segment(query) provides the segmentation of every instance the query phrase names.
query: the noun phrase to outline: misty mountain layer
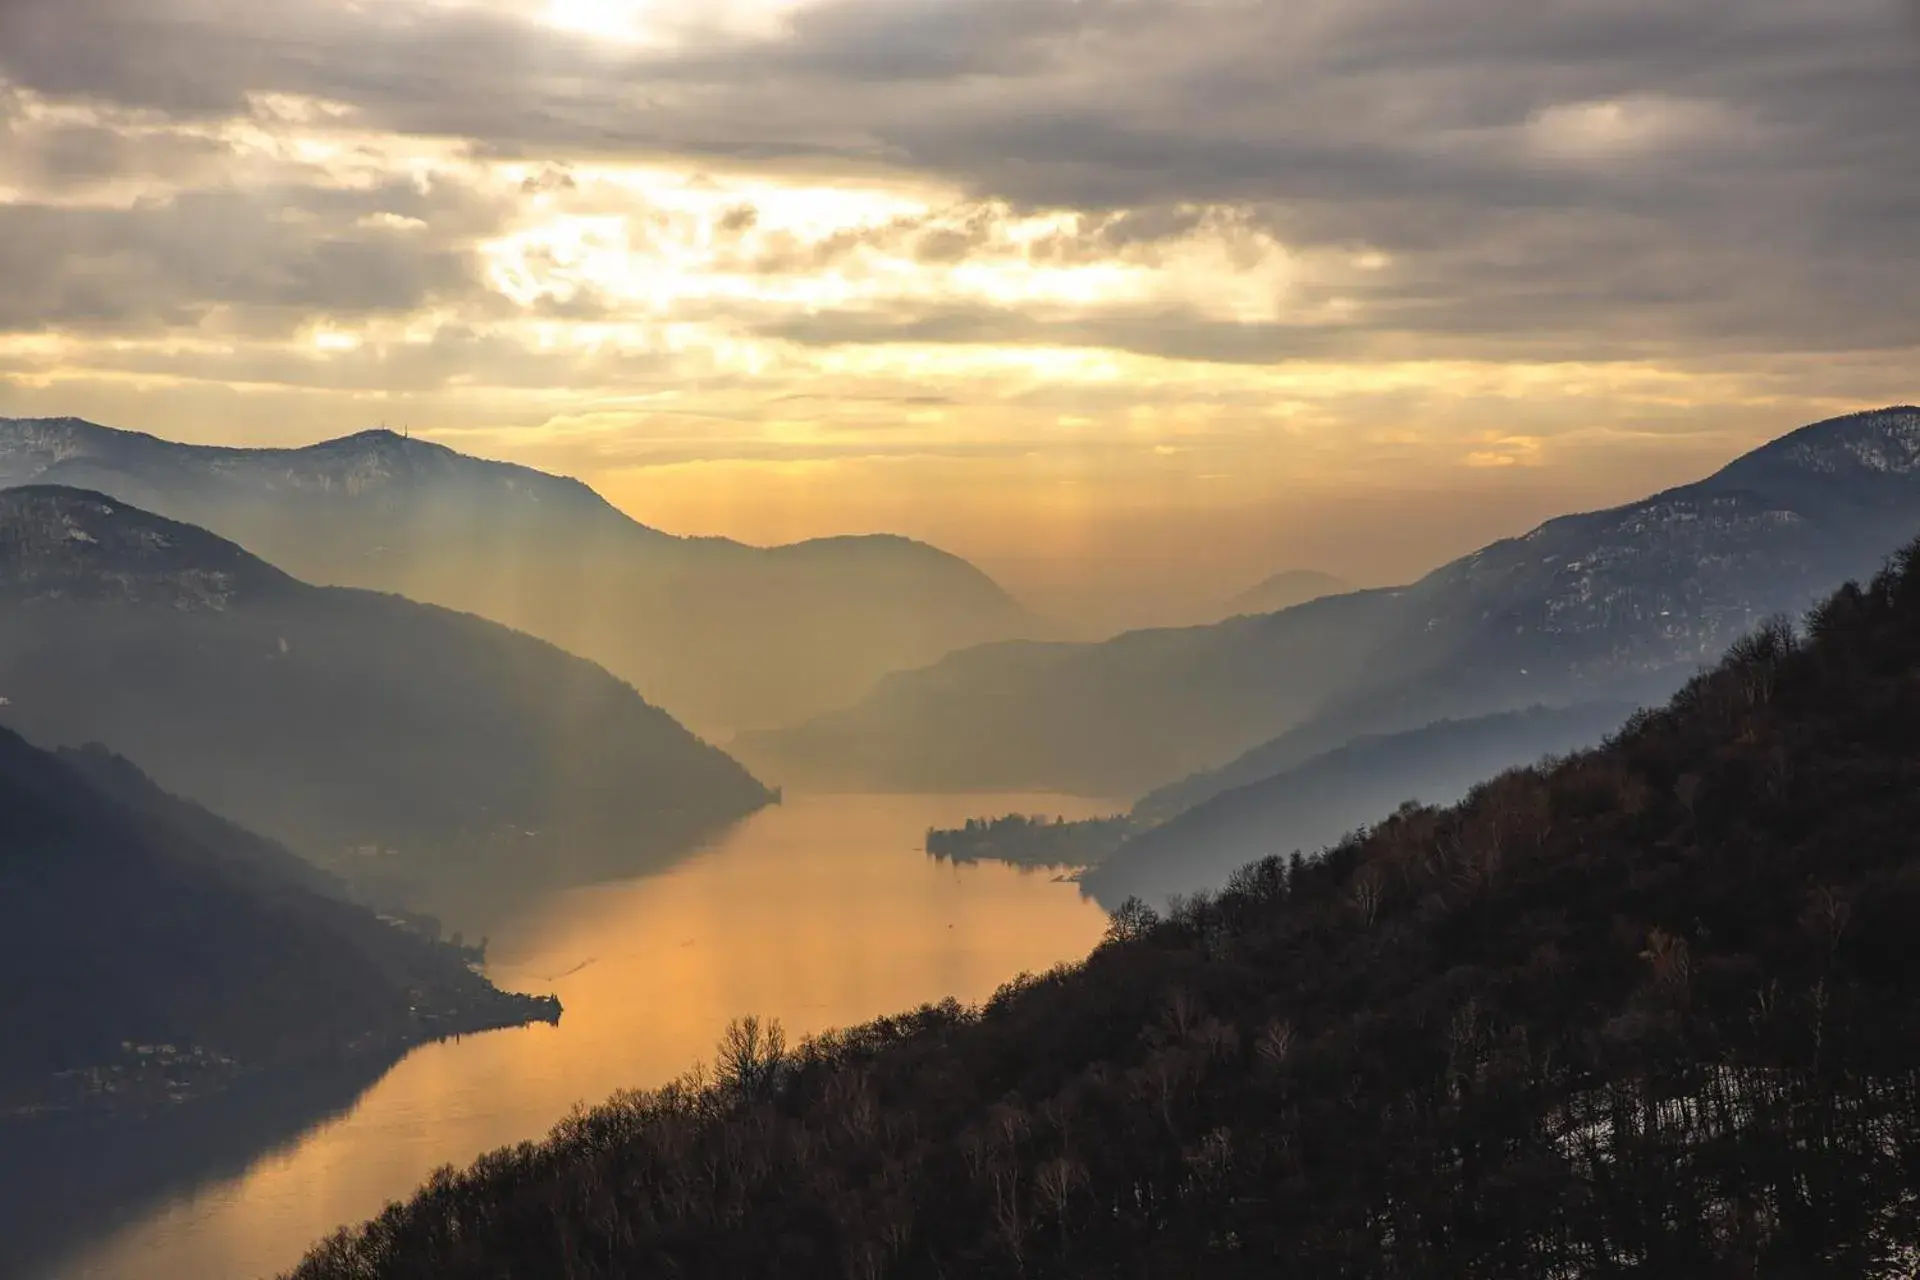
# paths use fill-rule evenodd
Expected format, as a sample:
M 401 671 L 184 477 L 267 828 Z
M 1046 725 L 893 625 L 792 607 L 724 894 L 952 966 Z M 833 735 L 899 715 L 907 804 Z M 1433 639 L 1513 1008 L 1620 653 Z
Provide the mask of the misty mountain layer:
M 923 670 L 891 676 L 859 703 L 792 729 L 740 738 L 734 748 L 770 777 L 904 788 L 1050 788 L 1107 796 L 1133 793 L 1211 768 L 1284 733 L 1289 736 L 1232 778 L 1235 783 L 1256 781 L 1361 735 L 1525 707 L 1662 697 L 1760 617 L 1805 609 L 1830 583 L 1864 573 L 1920 527 L 1920 409 L 1894 408 L 1817 423 L 1756 450 L 1702 481 L 1611 510 L 1564 517 L 1445 566 L 1408 587 L 1328 597 L 1270 615 L 1193 628 L 1128 633 L 1097 645 L 1001 645 L 961 652 Z
M 333 861 L 347 848 L 397 849 L 416 872 L 437 858 L 474 876 L 489 855 L 541 862 L 524 870 L 533 877 L 575 836 L 630 851 L 657 850 L 695 838 L 768 802 L 769 793 L 725 753 L 701 741 L 606 671 L 537 640 L 471 616 L 368 591 L 308 586 L 219 537 L 93 493 L 48 486 L 0 492 L 0 721 L 45 744 L 105 741 L 146 763 L 159 783 L 313 856 Z
M 1526 710 L 1434 724 L 1399 733 L 1367 735 L 1268 778 L 1213 795 L 1160 824 L 1136 833 L 1080 878 L 1083 888 L 1110 910 L 1130 895 L 1159 903 L 1171 894 L 1220 889 L 1234 870 L 1270 854 L 1315 853 L 1407 802 L 1450 804 L 1466 794 L 1473 785 L 1504 770 L 1595 744 L 1620 726 L 1634 707 L 1610 703 Z
M 1275 612 L 1330 595 L 1350 593 L 1354 588 L 1352 584 L 1333 575 L 1314 570 L 1282 570 L 1226 601 L 1221 616 L 1255 615 Z
M 973 565 L 924 544 L 892 536 L 827 538 L 766 549 L 717 538 L 677 538 L 632 521 L 579 481 L 463 455 L 442 446 L 377 429 L 295 450 L 189 446 L 70 419 L 0 419 L 0 485 L 55 484 L 96 490 L 232 539 L 308 581 L 380 589 L 490 617 L 599 662 L 705 733 L 786 723 L 854 699 L 886 671 L 922 665 L 956 648 L 1031 631 L 1033 619 Z
M 0 973 L 0 1122 L 2 1142 L 9 1113 L 30 1106 L 148 1104 L 214 1091 L 257 1069 L 550 1016 L 540 1002 L 501 993 L 468 968 L 461 954 L 317 890 L 313 872 L 287 851 L 161 790 L 129 763 L 100 749 L 54 755 L 0 729 Z

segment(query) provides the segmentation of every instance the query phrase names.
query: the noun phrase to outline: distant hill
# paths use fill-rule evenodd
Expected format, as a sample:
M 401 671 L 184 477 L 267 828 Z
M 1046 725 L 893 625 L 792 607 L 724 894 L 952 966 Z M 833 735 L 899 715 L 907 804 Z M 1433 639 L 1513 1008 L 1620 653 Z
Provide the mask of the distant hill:
M 1912 959 L 1920 874 L 1920 545 L 1871 584 L 1834 593 L 1801 636 L 1777 626 L 1738 641 L 1719 665 L 1588 753 L 1491 778 L 1456 806 L 1400 811 L 1317 859 L 1264 858 L 1168 917 L 1128 903 L 1086 962 L 1014 979 L 981 1006 L 931 1005 L 785 1048 L 757 1024 L 737 1023 L 706 1080 L 618 1098 L 558 1126 L 547 1142 L 493 1155 L 312 1251 L 292 1280 L 573 1275 L 1019 1277 L 1475 1277 L 1910 1277 L 1920 1248 L 1914 1172 L 1920 1156 L 1920 970 Z
M 1318 600 L 1277 614 L 1234 618 L 1211 626 L 1132 631 L 1098 644 L 1010 642 L 959 652 L 927 668 L 888 676 L 855 705 L 786 730 L 739 735 L 728 746 L 764 775 L 784 783 L 911 790 L 1040 790 L 1118 797 L 1217 764 L 1222 756 L 1312 712 L 1329 689 L 1362 677 L 1372 657 L 1372 623 L 1396 607 L 1391 593 L 1364 592 Z
M 850 701 L 889 670 L 922 665 L 955 648 L 1033 632 L 1037 624 L 1021 606 L 971 564 L 924 544 L 894 536 L 836 537 L 765 549 L 717 538 L 677 538 L 633 521 L 577 480 L 471 457 L 433 443 L 377 429 L 293 450 L 191 446 L 69 419 L 0 419 L 0 485 L 53 484 L 90 489 L 228 537 L 307 581 L 379 589 L 487 616 L 599 662 L 705 733 L 779 724 Z
M 1414 730 L 1362 737 L 1270 777 L 1214 794 L 1161 823 L 1131 836 L 1081 877 L 1082 888 L 1110 909 L 1131 895 L 1162 903 L 1170 894 L 1220 889 L 1234 870 L 1269 854 L 1317 853 L 1357 828 L 1391 812 L 1402 803 L 1451 804 L 1466 794 L 1475 784 L 1504 770 L 1596 744 L 1625 721 L 1634 707 L 1612 703 L 1555 709 L 1535 708 L 1457 721 L 1445 720 Z
M 0 970 L 12 976 L 0 988 L 0 1144 L 22 1109 L 159 1104 L 218 1091 L 259 1070 L 400 1046 L 427 1037 L 552 1017 L 542 1002 L 501 993 L 468 968 L 462 955 L 315 889 L 312 871 L 285 850 L 161 790 L 126 761 L 97 748 L 58 757 L 0 729 Z
M 741 767 L 598 667 L 494 623 L 388 595 L 305 585 L 221 538 L 94 493 L 54 487 L 0 490 L 0 722 L 47 744 L 106 741 L 148 763 L 158 782 L 318 859 L 419 885 L 445 872 L 465 882 L 497 875 L 553 880 L 582 849 L 628 863 L 696 838 L 767 803 L 770 794 Z M 341 857 L 360 849 L 399 851 L 368 859 Z
M 1760 617 L 1803 609 L 1830 583 L 1865 572 L 1920 527 L 1920 409 L 1894 408 L 1817 423 L 1753 452 L 1708 478 L 1613 510 L 1564 517 L 1447 565 L 1410 586 L 1324 598 L 1270 615 L 1193 628 L 1130 633 L 1092 645 L 1011 646 L 959 653 L 922 670 L 890 677 L 857 704 L 785 731 L 741 738 L 736 747 L 771 777 L 910 788 L 1059 788 L 1099 795 L 1131 794 L 1219 765 L 1281 734 L 1290 739 L 1262 761 L 1263 777 L 1356 737 L 1528 706 L 1659 699 Z
M 1221 612 L 1222 617 L 1271 613 L 1326 596 L 1349 593 L 1354 589 L 1351 583 L 1333 575 L 1317 571 L 1296 569 L 1277 572 L 1254 586 L 1230 599 Z

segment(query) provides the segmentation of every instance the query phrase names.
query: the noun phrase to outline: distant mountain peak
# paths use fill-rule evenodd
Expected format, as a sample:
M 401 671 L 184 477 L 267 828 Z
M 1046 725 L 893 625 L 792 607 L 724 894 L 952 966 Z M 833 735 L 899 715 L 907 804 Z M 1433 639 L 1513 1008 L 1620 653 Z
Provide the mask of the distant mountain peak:
M 10 458 L 34 457 L 38 469 L 92 453 L 87 441 L 97 433 L 106 433 L 111 430 L 73 417 L 18 419 L 0 418 L 0 472 L 11 469 L 5 465 Z
M 1920 471 L 1920 407 L 1901 405 L 1840 416 L 1803 427 L 1734 461 L 1716 477 L 1740 477 L 1767 464 L 1787 463 L 1806 471 L 1832 475 L 1850 471 L 1886 475 L 1907 475 Z
M 921 541 L 865 534 L 764 548 L 716 537 L 680 537 L 640 523 L 577 479 L 459 452 L 460 436 L 430 439 L 376 426 L 294 448 L 187 444 L 71 419 L 0 419 L 0 486 L 55 485 L 101 493 L 227 537 L 306 582 L 377 589 L 493 618 L 608 666 L 712 734 L 796 720 L 855 699 L 888 671 L 922 666 L 954 648 L 1031 632 L 1042 625 L 977 566 Z
M 356 441 L 375 443 L 391 443 L 404 444 L 412 439 L 410 432 L 405 433 L 397 431 L 382 425 L 339 437 L 333 441 L 320 443 L 342 443 Z
M 292 580 L 234 544 L 198 528 L 166 520 L 97 492 L 56 486 L 29 486 L 0 492 L 0 593 L 20 602 L 43 598 L 119 600 L 166 604 L 182 610 L 223 610 L 249 594 L 278 588 Z
M 340 455 L 405 457 L 410 456 L 423 457 L 452 455 L 455 451 L 426 439 L 418 438 L 383 427 L 375 427 L 284 450 L 260 450 L 256 452 L 283 452 L 290 457 Z
M 463 500 L 482 508 L 506 500 L 557 510 L 564 508 L 597 525 L 659 540 L 670 538 L 621 514 L 583 482 L 516 464 L 473 457 L 437 442 L 379 426 L 297 447 L 191 445 L 70 417 L 28 419 L 0 418 L 0 484 L 46 483 L 119 490 L 125 480 L 138 478 L 133 496 L 147 506 L 167 506 L 163 500 L 172 489 L 201 482 L 243 488 L 251 486 L 318 499 L 363 498 L 433 486 L 440 500 Z
M 1227 615 L 1272 613 L 1327 596 L 1345 594 L 1354 590 L 1353 584 L 1334 575 L 1313 569 L 1291 568 L 1276 572 L 1226 602 Z

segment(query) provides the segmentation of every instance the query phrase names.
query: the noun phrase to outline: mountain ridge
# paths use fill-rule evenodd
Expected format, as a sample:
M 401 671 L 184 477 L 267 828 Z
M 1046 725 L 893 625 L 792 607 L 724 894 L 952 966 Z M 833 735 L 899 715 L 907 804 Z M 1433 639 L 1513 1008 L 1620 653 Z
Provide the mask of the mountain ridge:
M 1231 872 L 1266 855 L 1299 852 L 1312 856 L 1407 802 L 1439 807 L 1457 802 L 1477 783 L 1511 768 L 1531 766 L 1543 758 L 1593 746 L 1628 720 L 1636 708 L 1627 703 L 1598 703 L 1559 708 L 1537 707 L 1462 720 L 1442 720 L 1414 729 L 1365 735 L 1257 780 L 1218 791 L 1156 822 L 1148 800 L 1135 808 L 1135 821 L 1155 823 L 1133 834 L 1079 878 L 1084 891 L 1110 910 L 1131 895 L 1158 904 L 1175 892 L 1218 891 Z
M 1288 569 L 1279 571 L 1232 597 L 1225 603 L 1223 616 L 1272 613 L 1325 596 L 1350 593 L 1356 589 L 1351 582 L 1332 574 L 1310 569 Z
M 140 600 L 144 591 L 173 589 L 169 602 L 176 608 L 223 609 L 243 598 L 297 588 L 296 580 L 232 542 L 193 526 L 165 520 L 102 493 L 56 485 L 30 485 L 0 492 L 14 496 L 0 503 L 0 583 L 16 588 L 16 601 L 29 602 L 42 597 Z
M 694 735 L 615 676 L 548 643 L 478 617 L 375 592 L 304 584 L 216 535 L 94 493 L 46 486 L 0 490 L 0 604 L 10 624 L 0 632 L 0 722 L 50 744 L 104 741 L 151 765 L 156 781 L 338 870 L 425 878 L 557 875 L 619 834 L 603 872 L 666 853 L 770 802 L 773 796 L 728 755 Z M 401 850 L 401 859 L 339 860 L 361 847 Z M 412 905 L 420 884 L 393 893 Z
M 1357 736 L 1540 704 L 1660 698 L 1762 616 L 1806 607 L 1826 584 L 1863 573 L 1920 527 L 1920 473 L 1903 469 L 1920 432 L 1920 409 L 1896 405 L 1813 423 L 1734 460 L 1703 479 L 1606 510 L 1566 515 L 1455 560 L 1410 584 L 1329 597 L 1261 618 L 1190 628 L 1180 642 L 1138 632 L 1048 655 L 1043 665 L 1002 661 L 990 691 L 969 683 L 965 653 L 896 678 L 859 703 L 738 744 L 770 776 L 824 774 L 841 784 L 961 790 L 1036 786 L 1104 795 L 1134 794 L 1212 769 L 1283 734 L 1298 734 L 1301 754 L 1275 758 L 1279 769 Z
M 627 517 L 581 481 L 517 464 L 475 458 L 428 439 L 410 437 L 381 426 L 292 447 L 182 444 L 150 433 L 105 426 L 77 417 L 27 419 L 0 417 L 0 473 L 18 484 L 32 466 L 42 475 L 93 465 L 136 477 L 136 466 L 186 468 L 197 462 L 213 475 L 229 479 L 250 471 L 295 490 L 367 492 L 415 475 L 450 469 L 499 478 L 499 488 L 538 502 L 544 489 L 633 526 L 633 530 L 665 540 L 684 541 Z M 319 461 L 321 468 L 302 469 L 298 462 Z M 65 483 L 56 476 L 42 483 Z
M 784 722 L 856 697 L 883 674 L 976 642 L 1036 632 L 1040 622 L 978 567 L 930 544 L 897 535 L 847 534 L 764 548 L 728 539 L 671 535 L 629 517 L 580 480 L 468 455 L 438 443 L 377 428 L 296 448 L 191 445 L 71 419 L 0 419 L 0 487 L 47 482 L 95 490 L 230 538 L 309 582 L 385 590 L 490 618 L 539 636 L 615 671 L 709 734 Z

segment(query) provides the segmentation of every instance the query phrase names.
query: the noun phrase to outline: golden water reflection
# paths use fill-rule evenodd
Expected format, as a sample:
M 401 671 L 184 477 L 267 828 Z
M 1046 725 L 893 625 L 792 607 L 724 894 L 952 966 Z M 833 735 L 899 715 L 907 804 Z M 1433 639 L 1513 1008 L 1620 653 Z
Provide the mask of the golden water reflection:
M 795 1035 L 852 1023 L 947 996 L 976 1002 L 1022 969 L 1037 971 L 1087 952 L 1104 928 L 1104 917 L 1071 884 L 997 865 L 952 867 L 918 852 L 926 826 L 1008 811 L 1089 816 L 1113 807 L 1073 796 L 797 796 L 746 821 L 709 849 L 658 875 L 574 891 L 535 907 L 492 937 L 490 973 L 504 987 L 557 992 L 566 1006 L 562 1023 L 468 1038 L 418 1049 L 370 1090 L 350 1112 L 259 1161 L 239 1179 L 201 1189 L 118 1232 L 58 1274 L 113 1280 L 202 1280 L 270 1274 L 291 1264 L 313 1240 L 404 1195 L 439 1164 L 463 1164 L 487 1149 L 541 1135 L 577 1101 L 595 1101 L 619 1088 L 662 1083 L 706 1059 L 728 1018 L 750 1011 L 779 1017 Z

